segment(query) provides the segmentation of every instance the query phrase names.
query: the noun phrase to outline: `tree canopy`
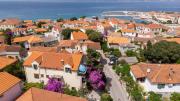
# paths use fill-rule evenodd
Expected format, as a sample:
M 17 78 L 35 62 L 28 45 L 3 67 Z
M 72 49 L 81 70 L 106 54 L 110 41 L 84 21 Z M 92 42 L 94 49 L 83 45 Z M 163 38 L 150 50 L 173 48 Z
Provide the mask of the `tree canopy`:
M 157 43 L 153 45 L 149 44 L 151 43 L 147 44 L 147 49 L 145 49 L 144 54 L 145 58 L 150 61 L 154 63 L 175 63 L 179 61 L 180 57 L 180 44 L 178 44 L 174 42 L 172 42 L 162 41 Z
M 3 69 L 3 71 L 5 71 L 21 79 L 25 81 L 26 77 L 25 79 L 25 74 L 23 68 L 23 64 L 22 66 L 23 63 L 19 61 L 17 63 L 10 65 Z
M 153 92 L 149 92 L 149 101 L 162 101 L 162 97 L 160 95 Z
M 118 75 L 122 75 L 120 76 L 121 80 L 124 80 L 122 81 L 126 82 L 126 89 L 129 94 L 130 95 L 131 95 L 134 101 L 144 101 L 143 99 L 142 90 L 140 86 L 134 81 L 130 74 L 130 66 L 127 64 L 122 64 L 122 66 L 114 66 L 113 69 L 115 69 L 115 70 Z
M 120 53 L 119 49 L 110 48 L 109 51 L 110 55 L 112 55 L 116 57 L 120 57 L 121 55 L 121 51 Z
M 3 34 L 5 38 L 5 43 L 9 45 L 11 45 L 13 36 L 13 32 L 9 29 L 7 29 L 3 32 L 5 33 Z
M 63 18 L 59 18 L 58 17 L 57 22 L 61 22 L 65 20 Z
M 44 86 L 43 83 L 25 83 L 24 86 L 23 91 L 26 91 L 33 87 L 40 88 L 38 89 L 43 89 Z
M 79 18 L 85 19 L 86 17 L 87 16 L 82 16 Z
M 99 32 L 92 30 L 86 30 L 86 35 L 87 33 L 88 37 L 91 41 L 98 42 L 102 42 L 103 41 L 103 37 Z
M 126 54 L 128 57 L 132 57 L 137 56 L 137 53 L 135 51 L 131 50 L 127 50 L 126 53 Z
M 75 17 L 70 18 L 71 21 L 77 20 L 79 18 Z
M 37 22 L 37 27 L 40 28 L 41 28 L 43 24 L 46 24 L 46 22 L 39 22 L 38 24 Z
M 78 30 L 71 29 L 69 28 L 65 28 L 67 29 L 63 29 L 61 34 L 64 36 L 64 40 L 70 39 L 71 33 L 74 31 L 80 31 Z
M 87 64 L 90 65 L 95 66 L 95 67 L 99 65 L 100 64 L 99 60 L 100 62 L 101 54 L 95 50 L 91 49 L 88 49 L 87 52 Z
M 180 93 L 172 93 L 170 97 L 170 101 L 180 101 Z
M 108 94 L 107 93 L 103 93 L 101 96 L 101 100 L 99 101 L 113 101 L 112 97 Z

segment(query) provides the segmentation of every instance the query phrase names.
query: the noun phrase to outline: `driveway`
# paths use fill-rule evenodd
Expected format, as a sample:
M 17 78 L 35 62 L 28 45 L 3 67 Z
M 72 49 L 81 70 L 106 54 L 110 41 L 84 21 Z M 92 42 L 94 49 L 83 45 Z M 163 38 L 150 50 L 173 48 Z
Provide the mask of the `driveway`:
M 107 78 L 107 79 L 111 86 L 110 86 L 109 90 L 110 94 L 112 97 L 114 101 L 130 101 L 128 98 L 128 94 L 125 89 L 127 89 L 120 83 L 119 78 L 119 76 L 112 70 L 112 66 L 108 65 L 109 59 L 105 57 L 105 55 L 101 52 L 102 57 L 106 62 L 105 66 L 104 64 L 104 68 L 103 70 Z

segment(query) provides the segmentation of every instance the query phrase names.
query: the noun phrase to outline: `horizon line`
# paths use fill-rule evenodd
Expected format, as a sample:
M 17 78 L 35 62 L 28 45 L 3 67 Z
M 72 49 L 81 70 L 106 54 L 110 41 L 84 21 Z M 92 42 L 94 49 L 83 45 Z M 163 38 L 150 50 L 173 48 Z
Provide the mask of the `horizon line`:
M 1 0 L 3 1 L 0 0 L 0 2 L 43 2 L 47 3 L 45 2 L 51 3 L 55 3 L 53 2 L 58 3 L 115 3 L 119 2 L 117 3 L 126 2 L 180 2 L 180 1 L 39 1 L 41 0 L 35 1 L 29 1 L 19 0 L 15 1 L 11 0 L 7 1 L 8 0 Z

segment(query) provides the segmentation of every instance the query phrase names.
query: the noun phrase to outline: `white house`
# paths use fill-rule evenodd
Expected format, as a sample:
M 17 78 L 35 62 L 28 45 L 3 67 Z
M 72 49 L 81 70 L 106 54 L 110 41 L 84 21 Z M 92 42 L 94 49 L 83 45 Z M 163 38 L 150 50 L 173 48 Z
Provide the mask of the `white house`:
M 138 63 L 140 64 L 133 65 L 131 68 L 131 69 L 130 73 L 135 81 L 136 81 L 143 87 L 144 91 L 148 92 L 152 91 L 158 93 L 167 93 L 180 92 L 180 74 L 179 76 L 180 70 L 180 65 L 178 64 L 154 64 Z
M 57 47 L 58 51 L 60 51 L 65 50 L 70 53 L 79 52 L 83 52 L 81 53 L 86 54 L 87 53 L 87 49 L 91 49 L 99 51 L 97 50 L 101 50 L 101 48 L 100 43 L 96 42 L 95 42 L 88 40 L 81 42 L 83 41 L 71 40 L 62 40 L 59 42 L 58 49 Z
M 161 34 L 162 30 L 163 32 L 164 26 L 157 24 L 149 24 L 147 25 L 146 26 L 146 30 L 151 31 L 149 32 L 157 33 Z
M 21 47 L 20 46 L 10 45 L 12 46 L 6 45 L 0 45 L 0 56 L 4 56 L 12 58 L 21 59 L 22 59 L 21 52 Z
M 136 24 L 135 27 L 136 25 L 136 29 L 137 33 L 148 33 L 152 31 L 148 28 L 147 28 L 145 24 Z
M 14 28 L 12 31 L 15 36 L 23 35 L 27 35 L 27 28 Z
M 132 44 L 128 38 L 124 37 L 110 36 L 108 36 L 107 39 L 107 43 L 109 48 L 114 48 L 119 49 L 122 55 L 125 55 L 125 52 L 128 50 L 134 50 L 138 48 L 133 44 Z
M 121 32 L 123 36 L 132 37 L 136 37 L 137 35 L 136 31 L 132 29 L 121 29 Z
M 29 36 L 17 37 L 13 39 L 13 44 L 23 44 L 26 49 L 32 48 L 30 47 L 32 46 L 40 46 L 45 45 L 43 43 L 43 39 L 40 37 L 35 35 L 31 35 Z
M 77 40 L 62 40 L 59 42 L 58 49 L 57 47 L 58 51 L 60 51 L 65 50 L 70 53 L 77 52 L 78 50 L 79 49 L 75 46 L 79 43 L 78 42 Z
M 180 17 L 178 17 L 178 24 L 180 24 Z
M 138 32 L 137 37 L 142 38 L 154 38 L 155 37 L 154 33 L 148 32 L 150 33 L 139 33 Z
M 64 80 L 65 83 L 71 87 L 75 87 L 76 89 L 80 89 L 82 86 L 82 76 L 78 75 L 79 68 L 81 64 L 83 55 L 81 53 L 77 53 L 69 54 L 71 53 L 66 53 L 44 52 L 46 53 L 40 52 L 32 52 L 28 58 L 25 61 L 23 65 L 24 65 L 25 75 L 26 73 L 26 78 L 27 82 L 43 82 L 45 85 L 47 82 L 49 77 L 55 77 Z
M 0 72 L 0 101 L 15 101 L 15 99 L 19 97 L 21 95 L 22 91 L 22 84 L 21 80 L 13 76 L 12 75 L 5 72 Z
M 97 26 L 97 31 L 101 33 L 104 33 L 105 31 L 105 25 L 104 27 L 102 23 L 98 23 Z
M 51 32 L 44 33 L 45 37 L 47 37 L 51 36 L 56 38 L 56 40 L 60 41 L 62 38 L 58 28 L 57 27 L 53 27 Z
M 13 29 L 20 24 L 20 20 L 18 19 L 12 18 L 8 18 L 10 19 L 5 19 L 0 21 L 0 29 L 6 30 L 7 29 L 11 29 L 12 30 Z

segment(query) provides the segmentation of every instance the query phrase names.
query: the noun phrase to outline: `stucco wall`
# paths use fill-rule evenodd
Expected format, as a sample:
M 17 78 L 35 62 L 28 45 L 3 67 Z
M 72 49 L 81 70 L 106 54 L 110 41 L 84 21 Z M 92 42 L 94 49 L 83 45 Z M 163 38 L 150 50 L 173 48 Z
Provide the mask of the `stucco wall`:
M 77 72 L 72 71 L 72 73 L 67 73 L 62 70 L 49 69 L 39 68 L 36 70 L 34 68 L 30 67 L 26 67 L 24 68 L 26 73 L 27 82 L 42 82 L 42 81 L 46 84 L 48 80 L 49 79 L 45 76 L 48 75 L 50 76 L 48 77 L 57 76 L 61 77 L 62 76 L 66 84 L 67 84 L 71 87 L 76 87 L 74 88 L 80 89 L 82 86 L 82 77 L 77 75 Z M 39 79 L 34 78 L 34 74 L 36 74 L 34 73 L 39 74 Z M 41 74 L 45 75 L 43 76 L 45 77 L 41 77 Z M 35 62 L 34 63 L 35 65 Z
M 142 86 L 140 87 L 143 87 L 144 91 L 148 92 L 152 91 L 158 93 L 167 93 L 180 92 L 180 84 L 175 84 L 175 85 L 170 87 L 169 84 L 165 84 L 165 87 L 160 89 L 158 88 L 158 84 L 154 84 L 152 83 L 146 78 L 144 82 L 140 82 L 138 83 Z M 137 81 L 135 77 L 131 71 L 130 73 L 133 78 L 133 80 Z
M 180 92 L 180 84 L 177 84 L 173 86 L 169 86 L 169 84 L 165 84 L 165 87 L 160 89 L 158 88 L 158 84 L 153 84 L 147 79 L 146 78 L 145 82 L 141 83 L 138 83 L 143 86 L 145 91 L 149 92 L 150 91 L 156 92 L 159 93 L 157 92 L 162 93 L 167 92 L 171 93 L 176 92 Z

